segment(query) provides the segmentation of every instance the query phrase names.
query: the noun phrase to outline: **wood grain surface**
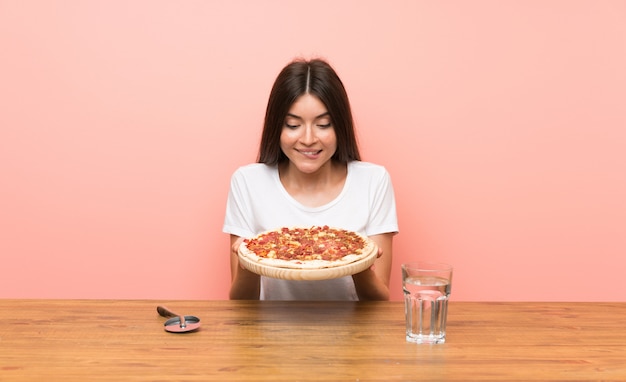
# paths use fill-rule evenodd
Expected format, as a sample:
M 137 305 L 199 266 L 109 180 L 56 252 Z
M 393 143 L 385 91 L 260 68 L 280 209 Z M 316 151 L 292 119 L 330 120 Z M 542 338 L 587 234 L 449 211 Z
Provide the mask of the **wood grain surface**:
M 514 303 L 450 302 L 447 343 L 439 345 L 418 345 L 405 342 L 404 311 L 402 302 L 313 302 L 66 300 L 0 300 L 0 381 L 209 381 L 401 381 L 626 381 L 626 303 Z M 179 313 L 200 316 L 202 326 L 198 332 L 175 334 L 164 331 L 164 319 L 157 314 L 156 305 L 164 304 Z
M 239 260 L 245 268 L 257 274 L 269 277 L 290 280 L 323 280 L 332 279 L 355 274 L 363 271 L 372 266 L 378 257 L 378 247 L 374 246 L 372 251 L 365 257 L 357 261 L 336 267 L 312 269 L 300 269 L 284 268 L 266 265 L 250 259 L 240 254 Z
M 376 243 L 367 237 L 363 237 L 367 244 L 364 249 L 366 256 L 354 262 L 339 266 L 320 268 L 297 268 L 279 267 L 266 264 L 250 258 L 245 254 L 248 250 L 245 245 L 241 245 L 238 252 L 238 256 L 239 260 L 244 267 L 254 273 L 264 276 L 288 280 L 324 280 L 337 278 L 356 274 L 363 271 L 372 266 L 378 257 L 378 253 L 379 249 Z

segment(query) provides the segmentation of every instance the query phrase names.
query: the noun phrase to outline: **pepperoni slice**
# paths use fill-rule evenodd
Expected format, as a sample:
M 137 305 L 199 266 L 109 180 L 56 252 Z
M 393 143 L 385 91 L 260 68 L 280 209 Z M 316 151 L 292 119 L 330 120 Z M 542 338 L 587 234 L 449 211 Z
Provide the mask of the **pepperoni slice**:
M 290 228 L 284 227 L 279 230 L 263 233 L 252 239 L 245 239 L 246 246 L 259 257 L 288 260 L 323 260 L 332 261 L 341 259 L 349 254 L 361 254 L 365 245 L 365 240 L 355 232 L 323 226 L 314 226 L 309 228 Z

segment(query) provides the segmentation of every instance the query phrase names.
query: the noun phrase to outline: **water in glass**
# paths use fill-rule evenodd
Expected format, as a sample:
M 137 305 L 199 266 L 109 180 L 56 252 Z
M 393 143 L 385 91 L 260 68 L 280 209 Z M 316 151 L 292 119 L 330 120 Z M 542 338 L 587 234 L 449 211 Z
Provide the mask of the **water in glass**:
M 448 304 L 448 300 L 451 288 L 449 279 L 439 277 L 427 276 L 411 276 L 403 279 L 403 286 L 405 302 L 406 326 L 406 338 L 408 342 L 423 343 L 445 343 L 446 320 Z

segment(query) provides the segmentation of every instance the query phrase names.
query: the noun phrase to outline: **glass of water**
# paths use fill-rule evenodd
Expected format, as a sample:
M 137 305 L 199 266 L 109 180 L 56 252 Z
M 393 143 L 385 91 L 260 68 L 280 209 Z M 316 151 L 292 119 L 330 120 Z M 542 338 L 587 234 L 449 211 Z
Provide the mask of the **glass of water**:
M 452 273 L 453 269 L 449 264 L 416 261 L 409 263 L 402 264 L 402 281 L 405 305 L 406 331 L 406 341 L 416 343 L 437 344 L 446 342 L 446 322 L 448 306 L 448 301 L 451 289 Z

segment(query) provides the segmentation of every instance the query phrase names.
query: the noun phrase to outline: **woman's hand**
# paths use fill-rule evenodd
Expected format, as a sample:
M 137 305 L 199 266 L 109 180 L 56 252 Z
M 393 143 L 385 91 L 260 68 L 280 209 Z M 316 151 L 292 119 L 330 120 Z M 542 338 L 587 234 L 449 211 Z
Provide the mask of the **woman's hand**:
M 239 261 L 238 252 L 239 248 L 243 241 L 243 238 L 231 234 L 231 249 L 230 253 L 231 273 L 231 286 L 229 295 L 230 299 L 259 299 L 260 293 L 260 277 L 259 275 L 249 271 L 242 266 Z
M 377 245 L 379 249 L 378 256 L 374 264 L 369 268 L 362 272 L 352 275 L 359 300 L 389 300 L 389 284 L 392 260 L 392 249 L 393 233 L 386 234 L 376 235 L 370 237 Z
M 237 261 L 237 262 L 242 269 L 245 269 L 241 263 L 239 261 L 238 252 L 241 245 L 244 239 L 240 237 L 236 237 L 236 239 L 233 243 L 231 238 L 231 262 L 233 261 Z M 231 279 L 233 276 L 231 271 L 231 273 Z

